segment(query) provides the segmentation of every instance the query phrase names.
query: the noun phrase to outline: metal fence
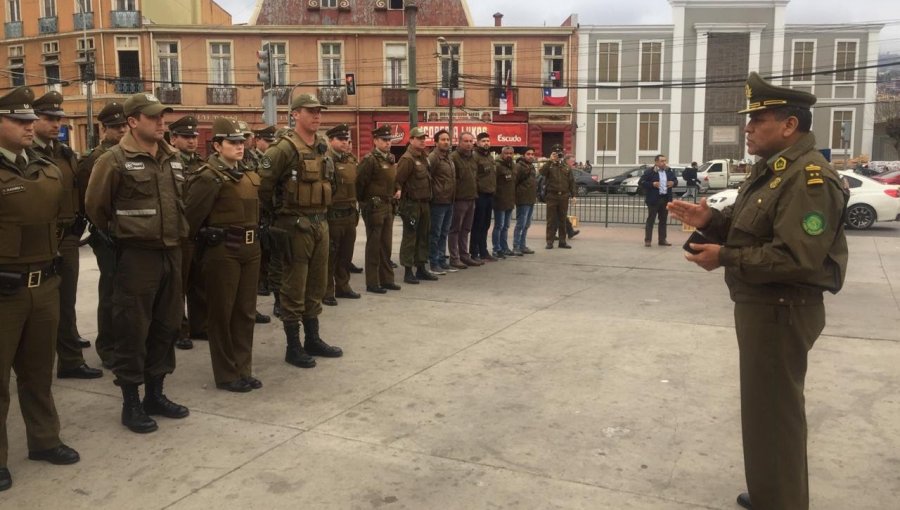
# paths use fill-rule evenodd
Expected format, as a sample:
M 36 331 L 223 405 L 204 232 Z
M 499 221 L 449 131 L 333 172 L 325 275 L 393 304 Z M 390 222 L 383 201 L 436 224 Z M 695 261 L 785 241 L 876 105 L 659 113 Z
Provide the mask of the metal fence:
M 569 214 L 577 216 L 579 222 L 590 223 L 602 223 L 607 226 L 611 224 L 644 224 L 648 213 L 644 198 L 640 195 L 630 195 L 622 193 L 591 193 L 586 196 L 578 197 L 574 206 L 570 202 Z M 546 208 L 544 203 L 537 203 L 532 217 L 536 221 L 546 221 Z M 670 225 L 680 225 L 680 222 L 676 220 L 670 215 L 667 222 Z M 698 198 L 686 199 L 697 203 Z

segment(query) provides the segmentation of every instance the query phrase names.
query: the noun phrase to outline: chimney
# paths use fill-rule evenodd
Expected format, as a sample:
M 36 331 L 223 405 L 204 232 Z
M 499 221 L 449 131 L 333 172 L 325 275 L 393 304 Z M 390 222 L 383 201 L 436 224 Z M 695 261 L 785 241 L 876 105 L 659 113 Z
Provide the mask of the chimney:
M 494 14 L 493 15 L 495 25 L 493 26 L 497 27 L 501 27 L 502 25 L 502 19 L 504 15 L 502 13 L 498 12 Z

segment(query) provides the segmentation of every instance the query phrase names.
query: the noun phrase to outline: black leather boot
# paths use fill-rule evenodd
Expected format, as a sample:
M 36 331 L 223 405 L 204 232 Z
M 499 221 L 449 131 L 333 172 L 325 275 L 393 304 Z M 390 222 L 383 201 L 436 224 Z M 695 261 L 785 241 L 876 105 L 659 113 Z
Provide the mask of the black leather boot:
M 273 292 L 274 296 L 273 315 L 280 319 L 282 315 L 282 311 L 280 299 L 280 293 L 278 289 L 274 289 Z
M 121 386 L 123 397 L 123 407 L 121 417 L 122 424 L 132 431 L 138 433 L 147 433 L 156 431 L 158 427 L 157 423 L 147 415 L 141 403 L 137 384 L 126 384 Z
M 174 419 L 179 419 L 187 417 L 190 413 L 188 408 L 170 401 L 163 392 L 163 383 L 165 376 L 163 375 L 147 380 L 145 384 L 146 389 L 143 404 L 143 408 L 148 415 L 158 415 Z
M 283 323 L 286 337 L 287 346 L 286 350 L 285 361 L 288 363 L 301 368 L 311 368 L 316 366 L 316 362 L 303 348 L 300 342 L 299 335 L 300 325 L 298 321 L 286 321 Z
M 439 278 L 431 272 L 430 273 L 429 269 L 423 264 L 417 266 L 416 278 L 421 281 L 437 281 Z
M 418 284 L 419 280 L 417 279 L 415 274 L 411 267 L 405 267 L 404 282 L 410 284 Z
M 341 348 L 329 345 L 323 341 L 319 335 L 319 321 L 317 317 L 315 318 L 304 318 L 303 323 L 305 338 L 305 349 L 308 355 L 334 358 L 341 357 L 343 353 Z

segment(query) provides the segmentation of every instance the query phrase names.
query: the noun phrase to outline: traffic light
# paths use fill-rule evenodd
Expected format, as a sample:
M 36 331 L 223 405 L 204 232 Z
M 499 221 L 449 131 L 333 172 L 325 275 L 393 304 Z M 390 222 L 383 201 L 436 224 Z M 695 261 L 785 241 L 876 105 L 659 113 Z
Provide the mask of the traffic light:
M 356 94 L 356 90 L 355 75 L 354 73 L 347 73 L 345 76 L 346 89 L 348 97 Z
M 261 50 L 257 51 L 257 80 L 262 83 L 264 89 L 271 89 L 273 84 L 272 81 L 273 76 L 271 67 L 272 61 L 270 48 L 268 43 L 263 45 Z

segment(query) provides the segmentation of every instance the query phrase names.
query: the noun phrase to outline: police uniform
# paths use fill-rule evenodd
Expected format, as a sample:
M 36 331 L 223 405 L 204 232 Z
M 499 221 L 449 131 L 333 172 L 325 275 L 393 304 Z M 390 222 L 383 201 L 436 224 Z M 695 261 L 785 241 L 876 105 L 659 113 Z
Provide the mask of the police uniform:
M 540 172 L 544 179 L 546 188 L 545 194 L 546 212 L 546 249 L 553 249 L 553 241 L 558 231 L 559 247 L 564 248 L 570 247 L 566 242 L 566 223 L 569 200 L 575 193 L 574 172 L 565 164 L 561 156 L 557 161 L 549 160 L 541 167 Z M 562 146 L 556 144 L 552 150 L 558 153 L 562 151 Z
M 807 432 L 803 394 L 808 352 L 825 326 L 824 291 L 838 293 L 843 283 L 849 256 L 842 221 L 847 197 L 837 173 L 817 150 L 813 133 L 805 133 L 794 145 L 754 165 L 746 182 L 741 185 L 735 204 L 721 212 L 713 210 L 711 222 L 701 230 L 708 238 L 720 243 L 719 264 L 725 267 L 725 280 L 735 307 L 735 326 L 740 354 L 741 408 L 745 471 L 749 492 L 738 497 L 740 505 L 767 510 L 803 510 L 809 508 L 806 444 Z M 817 100 L 812 94 L 771 85 L 752 72 L 747 82 L 748 108 L 739 113 L 751 113 L 784 107 L 809 108 Z
M 415 284 L 421 279 L 428 280 L 438 280 L 426 266 L 428 259 L 430 224 L 430 204 L 432 197 L 431 175 L 429 171 L 429 162 L 425 151 L 416 149 L 410 145 L 398 161 L 396 183 L 401 192 L 399 211 L 403 224 L 403 231 L 400 249 L 400 262 L 405 268 L 404 282 Z M 417 127 L 410 130 L 409 138 L 425 137 L 425 131 Z M 413 273 L 413 266 L 417 270 Z
M 268 231 L 268 224 L 260 209 L 260 240 L 261 252 L 260 273 L 257 292 L 259 296 L 267 296 L 280 286 L 279 282 L 269 283 L 279 278 L 282 272 L 280 257 L 273 255 L 273 250 L 277 249 L 271 241 L 271 237 Z M 257 140 L 265 140 L 270 146 L 276 139 L 276 127 L 273 125 L 254 132 Z M 278 292 L 274 292 L 275 304 L 273 311 L 276 317 L 280 316 L 280 300 Z M 255 146 L 252 150 L 257 161 L 261 162 L 265 152 Z
M 151 432 L 158 427 L 148 415 L 157 414 L 172 418 L 183 418 L 189 414 L 188 408 L 169 401 L 163 393 L 163 379 L 175 369 L 173 342 L 182 316 L 181 271 L 181 240 L 188 236 L 188 224 L 183 213 L 182 190 L 184 183 L 184 166 L 177 150 L 163 141 L 158 142 L 156 154 L 148 153 L 139 145 L 132 130 L 96 162 L 88 187 L 86 205 L 88 216 L 97 228 L 107 232 L 117 245 L 117 276 L 114 283 L 113 304 L 113 322 L 116 338 L 113 372 L 123 393 L 122 423 L 134 432 Z M 139 93 L 131 96 L 124 104 L 125 116 L 162 115 L 172 109 L 162 105 L 153 94 Z M 141 383 L 146 383 L 146 395 L 142 404 L 137 391 Z
M 261 182 L 260 198 L 267 212 L 272 211 L 274 220 L 269 232 L 278 237 L 283 249 L 284 273 L 281 280 L 280 297 L 287 344 L 285 360 L 292 365 L 308 368 L 315 366 L 315 360 L 309 356 L 340 357 L 342 350 L 324 342 L 319 335 L 319 317 L 326 288 L 329 241 L 329 233 L 326 212 L 332 201 L 332 175 L 334 169 L 325 140 L 317 136 L 309 143 L 302 139 L 298 131 L 294 130 L 286 134 L 268 149 L 260 165 Z M 325 108 L 310 94 L 301 94 L 291 104 L 292 111 L 302 108 L 318 109 Z M 299 323 L 302 319 L 306 346 L 299 345 Z
M 199 260 L 208 299 L 210 353 L 215 381 L 218 388 L 237 392 L 245 392 L 263 385 L 251 374 L 253 334 L 255 321 L 256 291 L 260 259 L 258 236 L 259 209 L 258 192 L 260 181 L 256 172 L 244 172 L 238 163 L 232 164 L 214 153 L 191 182 L 185 197 L 185 211 L 193 238 L 197 240 L 201 254 Z M 218 118 L 213 121 L 212 136 L 214 141 L 226 140 L 243 143 L 244 137 L 236 122 L 223 118 Z
M 63 187 L 63 175 L 54 164 L 29 148 L 0 146 L 0 285 L 0 491 L 8 489 L 13 482 L 7 466 L 8 446 L 6 423 L 10 401 L 9 388 L 11 369 L 16 371 L 19 402 L 25 423 L 30 458 L 59 463 L 73 463 L 79 460 L 78 453 L 62 444 L 59 437 L 60 424 L 51 390 L 54 352 L 59 320 L 59 290 L 60 281 L 54 261 L 58 247 L 57 227 L 60 216 L 71 204 L 71 198 Z M 4 117 L 3 123 L 36 120 L 31 104 L 35 96 L 29 88 L 19 86 L 0 98 L 0 117 Z
M 392 246 L 393 218 L 393 199 L 396 183 L 396 164 L 393 154 L 373 148 L 371 152 L 363 158 L 359 165 L 356 183 L 356 190 L 362 216 L 366 226 L 365 273 L 367 291 L 382 294 L 389 290 L 400 290 L 399 286 L 395 284 L 394 272 L 390 262 Z M 373 138 L 380 138 L 384 140 L 391 140 L 392 136 L 389 126 L 382 126 L 372 131 Z
M 472 226 L 470 247 L 471 255 L 478 261 L 486 260 L 491 261 L 496 260 L 490 253 L 487 243 L 487 237 L 490 226 L 493 207 L 493 198 L 496 188 L 496 178 L 495 163 L 491 151 L 477 146 L 473 151 L 476 164 L 476 180 L 478 196 L 476 200 Z M 486 133 L 480 133 L 476 139 L 480 140 L 490 136 Z
M 259 169 L 260 158 L 252 143 L 250 148 L 245 148 L 242 164 L 245 171 L 250 171 L 257 172 Z M 244 121 L 236 121 L 246 141 L 253 137 L 254 133 L 250 128 L 248 123 Z
M 79 272 L 79 243 L 86 226 L 84 214 L 82 188 L 79 184 L 77 175 L 78 169 L 77 155 L 66 145 L 55 139 L 43 139 L 36 132 L 32 148 L 59 168 L 63 177 L 62 183 L 66 200 L 61 220 L 66 222 L 61 231 L 61 239 L 59 245 L 60 260 L 58 266 L 58 273 L 60 277 L 60 320 L 57 341 L 57 377 L 87 379 L 102 377 L 102 371 L 88 367 L 81 351 L 82 347 L 91 345 L 82 339 L 78 331 L 75 307 Z M 54 90 L 35 100 L 33 104 L 36 116 L 57 119 L 65 117 L 62 107 L 63 96 Z
M 96 229 L 94 225 L 89 224 L 90 232 L 89 243 L 96 258 L 100 275 L 98 281 L 97 333 L 95 340 L 95 348 L 103 366 L 111 369 L 114 352 L 113 344 L 114 340 L 112 321 L 112 299 L 116 260 L 115 248 L 105 233 Z M 79 161 L 78 172 L 79 185 L 86 189 L 96 160 L 119 142 L 104 138 L 99 144 Z M 122 104 L 117 102 L 110 102 L 98 113 L 98 120 L 107 128 L 124 125 L 126 121 Z
M 197 248 L 192 238 L 187 238 L 182 241 L 182 269 L 181 277 L 183 298 L 186 303 L 186 317 L 182 318 L 179 338 L 175 342 L 175 346 L 181 349 L 189 349 L 193 347 L 191 338 L 205 339 L 207 335 L 207 305 L 201 267 L 195 256 Z M 186 189 L 197 174 L 204 163 L 199 154 L 179 151 L 179 156 L 182 163 Z M 169 124 L 169 132 L 173 135 L 192 137 L 199 136 L 198 122 L 195 117 L 188 115 L 180 118 Z
M 335 297 L 357 299 L 361 296 L 350 287 L 350 271 L 356 238 L 356 229 L 359 222 L 359 213 L 357 208 L 356 183 L 358 162 L 351 153 L 339 153 L 331 146 L 328 153 L 334 164 L 334 173 L 332 177 L 332 203 L 327 210 L 330 244 L 328 277 L 324 303 L 336 305 Z M 350 138 L 350 127 L 345 124 L 340 124 L 326 131 L 327 139 Z

